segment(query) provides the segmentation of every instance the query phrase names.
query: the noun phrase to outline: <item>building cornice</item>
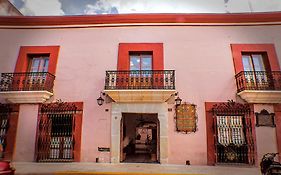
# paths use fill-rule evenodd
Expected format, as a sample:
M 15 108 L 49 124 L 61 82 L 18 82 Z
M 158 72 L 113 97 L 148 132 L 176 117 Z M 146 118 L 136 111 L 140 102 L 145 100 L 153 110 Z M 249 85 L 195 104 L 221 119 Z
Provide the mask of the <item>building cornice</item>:
M 166 25 L 181 25 L 200 24 L 204 25 L 208 24 L 213 25 L 245 25 L 249 24 L 253 25 L 260 24 L 281 24 L 281 12 L 270 12 L 265 13 L 247 13 L 225 14 L 128 14 L 102 15 L 80 16 L 0 16 L 0 26 L 23 27 L 50 26 L 83 26 L 87 25 L 90 26 L 97 25 L 101 26 L 106 25 L 118 25 L 122 26 L 126 25 L 158 25 L 162 24 Z

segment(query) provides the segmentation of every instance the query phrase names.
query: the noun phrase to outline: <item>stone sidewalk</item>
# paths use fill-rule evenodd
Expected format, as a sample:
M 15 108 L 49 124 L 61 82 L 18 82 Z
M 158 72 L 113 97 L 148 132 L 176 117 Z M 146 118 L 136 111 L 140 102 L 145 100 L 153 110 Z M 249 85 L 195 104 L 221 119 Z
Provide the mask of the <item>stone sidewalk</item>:
M 131 175 L 135 174 L 140 175 L 145 174 L 158 175 L 162 174 L 171 175 L 179 174 L 184 175 L 228 175 L 260 175 L 260 171 L 258 167 L 244 167 L 222 166 L 197 166 L 193 165 L 189 166 L 183 165 L 174 165 L 152 164 L 130 163 L 111 164 L 107 163 L 44 163 L 22 162 L 13 162 L 12 166 L 16 168 L 16 175 L 49 175 L 76 174 L 80 174 L 111 175 L 109 174 L 118 175 L 122 174 L 127 175 Z

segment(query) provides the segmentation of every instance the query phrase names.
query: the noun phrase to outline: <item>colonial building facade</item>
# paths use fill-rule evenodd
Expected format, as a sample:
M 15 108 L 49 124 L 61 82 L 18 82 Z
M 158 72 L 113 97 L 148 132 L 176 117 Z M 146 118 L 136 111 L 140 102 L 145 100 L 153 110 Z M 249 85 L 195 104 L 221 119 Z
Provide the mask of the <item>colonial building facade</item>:
M 205 165 L 217 165 L 224 164 L 257 166 L 264 153 L 281 151 L 281 75 L 280 71 L 281 45 L 281 13 L 263 13 L 259 14 L 184 14 L 114 15 L 63 17 L 0 17 L 0 70 L 1 74 L 0 85 L 0 126 L 1 158 L 6 160 L 32 162 L 68 162 L 145 163 Z

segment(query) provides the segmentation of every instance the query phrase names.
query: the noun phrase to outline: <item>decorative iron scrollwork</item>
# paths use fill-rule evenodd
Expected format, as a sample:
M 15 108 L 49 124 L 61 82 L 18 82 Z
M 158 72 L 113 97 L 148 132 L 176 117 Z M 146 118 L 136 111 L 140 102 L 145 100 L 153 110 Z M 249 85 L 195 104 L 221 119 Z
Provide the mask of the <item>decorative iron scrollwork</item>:
M 77 109 L 77 105 L 76 107 L 75 103 L 64 102 L 60 99 L 55 102 L 53 103 L 46 103 L 41 105 L 41 107 L 40 112 L 43 113 L 57 113 L 61 112 L 76 113 Z
M 1 74 L 0 83 L 0 91 L 42 91 L 42 90 L 46 91 L 53 92 L 53 88 L 54 84 L 55 76 L 47 72 L 21 72 L 19 73 L 3 73 Z
M 42 104 L 40 108 L 39 119 L 37 147 L 37 162 L 70 162 L 74 160 L 74 150 L 75 138 L 74 136 L 76 116 L 77 106 L 73 103 L 64 102 L 61 100 L 57 100 L 55 103 Z
M 212 109 L 213 113 L 216 114 L 233 114 L 231 115 L 244 114 L 250 112 L 250 108 L 248 104 L 245 104 L 237 103 L 232 100 L 228 100 L 228 102 L 226 103 L 215 104 Z
M 214 137 L 214 141 L 216 146 L 216 162 L 221 163 L 237 163 L 254 164 L 255 160 L 254 153 L 255 152 L 254 147 L 254 143 L 252 135 L 252 125 L 250 113 L 251 112 L 250 105 L 246 104 L 237 103 L 232 100 L 228 100 L 228 102 L 224 103 L 219 103 L 213 106 L 211 112 L 213 112 L 213 127 L 216 137 Z

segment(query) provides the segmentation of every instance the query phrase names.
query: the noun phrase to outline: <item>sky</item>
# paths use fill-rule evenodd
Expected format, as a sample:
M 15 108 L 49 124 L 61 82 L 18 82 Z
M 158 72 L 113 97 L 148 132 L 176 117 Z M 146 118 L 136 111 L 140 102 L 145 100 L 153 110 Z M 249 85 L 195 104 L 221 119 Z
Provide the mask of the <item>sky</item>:
M 10 2 L 14 4 L 23 15 L 30 16 L 50 16 L 73 15 L 84 15 L 107 14 L 149 13 L 233 13 L 256 12 L 277 11 L 281 11 L 281 0 L 10 0 Z

